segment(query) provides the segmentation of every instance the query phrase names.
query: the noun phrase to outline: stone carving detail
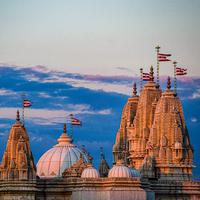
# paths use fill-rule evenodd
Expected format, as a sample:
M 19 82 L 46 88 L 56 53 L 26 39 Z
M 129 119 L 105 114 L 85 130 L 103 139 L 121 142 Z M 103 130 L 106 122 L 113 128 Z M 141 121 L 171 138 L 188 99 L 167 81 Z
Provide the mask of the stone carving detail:
M 81 177 L 82 172 L 87 166 L 87 162 L 86 164 L 82 158 L 80 158 L 76 163 L 69 168 L 64 171 L 62 175 L 64 177 Z
M 137 107 L 130 106 L 130 102 L 133 97 L 129 98 L 123 110 L 121 120 L 120 127 L 116 137 L 116 141 L 113 147 L 114 160 L 116 161 L 121 149 L 123 150 L 123 144 L 126 142 L 124 138 L 127 138 L 129 147 L 128 152 L 128 159 L 132 166 L 139 170 L 140 170 L 150 177 L 157 177 L 161 178 L 172 177 L 179 179 L 190 179 L 192 174 L 193 160 L 193 149 L 190 143 L 189 136 L 185 122 L 181 103 L 177 95 L 170 88 L 170 80 L 168 77 L 167 89 L 163 93 L 152 79 L 144 85 L 139 97 L 135 100 Z M 150 171 L 150 158 L 154 160 L 154 168 L 152 173 L 146 171 Z M 135 112 L 133 123 L 130 125 L 129 113 Z
M 17 111 L 17 117 L 16 122 L 12 127 L 10 131 L 6 149 L 4 153 L 2 162 L 0 166 L 0 179 L 7 180 L 24 180 L 35 179 L 36 177 L 36 171 L 29 142 L 29 138 L 25 128 L 20 122 L 19 115 L 19 111 Z

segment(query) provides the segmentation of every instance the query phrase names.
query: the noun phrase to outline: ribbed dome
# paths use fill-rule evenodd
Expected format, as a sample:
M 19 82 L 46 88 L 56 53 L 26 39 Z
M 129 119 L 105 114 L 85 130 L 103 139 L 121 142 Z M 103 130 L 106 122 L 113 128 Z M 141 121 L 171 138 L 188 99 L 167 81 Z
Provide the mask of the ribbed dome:
M 82 157 L 85 163 L 89 162 L 87 157 L 81 150 L 71 143 L 71 138 L 67 135 L 65 131 L 64 132 L 60 137 L 58 140 L 58 144 L 43 154 L 39 160 L 37 164 L 37 175 L 40 177 L 61 177 L 65 169 L 69 168 L 75 163 Z
M 136 177 L 140 177 L 140 172 L 134 168 L 129 168 L 131 172 L 131 174 L 133 178 Z
M 99 178 L 99 172 L 90 164 L 88 164 L 87 168 L 84 169 L 81 175 L 81 178 Z
M 130 178 L 132 177 L 130 169 L 124 165 L 123 166 L 123 162 L 122 160 L 118 160 L 116 164 L 116 165 L 113 166 L 109 172 L 108 177 L 111 178 Z

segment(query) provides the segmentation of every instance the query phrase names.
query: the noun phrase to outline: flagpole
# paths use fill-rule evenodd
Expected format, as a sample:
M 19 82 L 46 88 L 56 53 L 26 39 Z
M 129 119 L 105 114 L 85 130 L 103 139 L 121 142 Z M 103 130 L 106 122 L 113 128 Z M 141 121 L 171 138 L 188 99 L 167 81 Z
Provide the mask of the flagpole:
M 72 124 L 73 114 L 71 112 L 70 117 L 70 136 L 73 140 L 73 125 Z
M 177 84 L 176 71 L 177 62 L 175 61 L 173 62 L 174 68 L 174 90 L 175 96 L 177 93 Z
M 159 44 L 158 46 L 155 47 L 157 54 L 157 80 L 156 80 L 158 88 L 159 88 L 159 61 L 158 56 L 160 48 Z
M 140 82 L 140 93 L 142 91 L 143 81 L 143 68 L 140 68 L 140 75 L 141 73 Z
M 24 101 L 25 93 L 23 93 L 21 94 L 22 100 L 22 125 L 23 127 L 25 123 L 23 122 L 25 121 L 24 118 Z

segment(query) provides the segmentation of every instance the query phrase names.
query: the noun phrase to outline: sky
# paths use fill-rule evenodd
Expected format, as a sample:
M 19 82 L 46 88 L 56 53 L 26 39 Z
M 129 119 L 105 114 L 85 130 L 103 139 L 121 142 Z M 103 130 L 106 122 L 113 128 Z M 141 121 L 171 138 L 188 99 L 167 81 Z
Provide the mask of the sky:
M 200 49 L 200 28 L 199 24 L 200 14 L 199 10 L 200 6 L 200 0 L 169 0 L 165 1 L 157 0 L 74 0 L 18 0 L 12 1 L 4 0 L 0 0 L 0 63 L 6 63 L 10 65 L 27 66 L 44 65 L 51 69 L 73 73 L 90 74 L 115 75 L 138 75 L 140 66 L 147 70 L 152 63 L 155 67 L 156 59 L 155 46 L 160 44 L 162 53 L 172 53 L 172 59 L 177 61 L 179 66 L 187 67 L 189 76 L 200 76 L 198 61 Z M 160 75 L 173 75 L 172 63 L 161 63 Z

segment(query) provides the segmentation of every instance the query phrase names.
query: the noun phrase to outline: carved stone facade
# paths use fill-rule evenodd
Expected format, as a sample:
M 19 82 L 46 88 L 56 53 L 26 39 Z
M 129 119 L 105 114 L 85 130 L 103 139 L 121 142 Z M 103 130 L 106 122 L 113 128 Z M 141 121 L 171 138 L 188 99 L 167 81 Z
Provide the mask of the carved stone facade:
M 113 147 L 113 152 L 115 163 L 120 153 L 118 152 L 123 152 L 123 148 L 118 144 L 123 144 L 128 143 L 129 148 L 127 154 L 128 155 L 127 159 L 131 166 L 134 167 L 142 172 L 143 176 L 151 178 L 166 179 L 172 180 L 170 179 L 190 180 L 192 175 L 193 161 L 193 149 L 190 143 L 189 136 L 185 122 L 181 103 L 177 95 L 171 89 L 170 79 L 168 79 L 168 85 L 166 91 L 162 93 L 162 92 L 154 81 L 152 66 L 150 72 L 150 81 L 145 84 L 137 100 L 137 106 L 134 107 L 128 106 L 131 98 L 128 99 L 128 101 L 123 110 L 121 119 L 120 128 L 116 136 L 116 141 Z M 130 124 L 130 113 L 135 113 L 135 115 Z
M 0 180 L 32 180 L 36 179 L 36 170 L 33 159 L 32 153 L 30 147 L 29 138 L 25 128 L 20 122 L 19 113 L 19 111 L 17 111 L 17 117 L 16 122 L 11 128 L 8 140 L 6 149 L 3 156 L 2 162 L 0 166 Z

